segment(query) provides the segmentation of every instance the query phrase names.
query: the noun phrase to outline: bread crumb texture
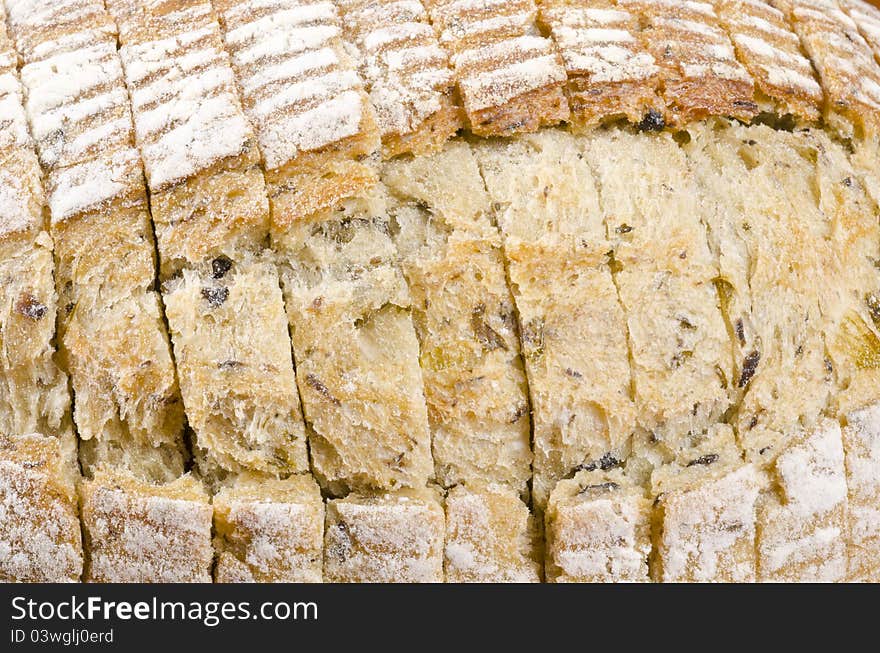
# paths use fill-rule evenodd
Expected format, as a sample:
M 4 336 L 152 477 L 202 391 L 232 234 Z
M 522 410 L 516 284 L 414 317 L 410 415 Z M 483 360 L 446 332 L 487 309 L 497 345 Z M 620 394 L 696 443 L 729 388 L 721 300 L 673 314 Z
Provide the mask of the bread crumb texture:
M 880 11 L 860 0 L 0 0 L 0 582 L 482 582 L 880 582 L 880 55 Z

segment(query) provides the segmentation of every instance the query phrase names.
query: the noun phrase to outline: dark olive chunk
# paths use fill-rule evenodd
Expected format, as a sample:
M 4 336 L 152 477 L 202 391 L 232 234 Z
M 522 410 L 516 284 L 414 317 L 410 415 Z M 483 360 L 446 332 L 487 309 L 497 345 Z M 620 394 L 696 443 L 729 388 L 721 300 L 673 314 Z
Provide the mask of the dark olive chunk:
M 738 387 L 743 388 L 748 384 L 755 374 L 760 361 L 760 352 L 754 351 L 747 355 L 744 361 L 741 376 L 739 380 Z

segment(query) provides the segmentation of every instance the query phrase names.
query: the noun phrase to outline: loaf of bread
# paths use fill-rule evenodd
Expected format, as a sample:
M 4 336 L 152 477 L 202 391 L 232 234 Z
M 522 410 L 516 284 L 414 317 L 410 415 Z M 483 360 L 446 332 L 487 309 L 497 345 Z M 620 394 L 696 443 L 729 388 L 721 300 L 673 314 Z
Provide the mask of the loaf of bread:
M 879 581 L 880 558 L 880 8 L 852 0 L 0 0 L 0 581 L 177 582 L 630 582 Z

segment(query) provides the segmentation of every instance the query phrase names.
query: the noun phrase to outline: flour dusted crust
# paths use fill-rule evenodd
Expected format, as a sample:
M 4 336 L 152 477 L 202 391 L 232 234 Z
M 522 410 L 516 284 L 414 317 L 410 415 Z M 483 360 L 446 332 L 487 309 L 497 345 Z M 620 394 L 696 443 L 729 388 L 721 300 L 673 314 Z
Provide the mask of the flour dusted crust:
M 655 529 L 653 580 L 663 582 L 706 582 L 713 581 L 748 582 L 756 580 L 756 555 L 754 547 L 757 499 L 760 485 L 759 472 L 751 465 L 725 464 L 720 460 L 708 465 L 698 464 L 684 469 L 689 471 L 663 469 L 654 479 L 656 491 L 660 492 L 654 516 Z
M 643 25 L 640 35 L 643 44 L 661 68 L 661 93 L 667 108 L 667 117 L 670 123 L 682 124 L 712 115 L 727 115 L 746 120 L 750 119 L 759 111 L 754 99 L 754 83 L 746 69 L 737 59 L 733 45 L 717 14 L 713 3 L 700 0 L 620 0 L 620 4 L 638 16 Z
M 840 0 L 839 7 L 847 13 L 858 28 L 860 33 L 873 51 L 876 58 L 880 52 L 880 43 L 878 43 L 878 36 L 880 36 L 880 10 L 875 6 L 859 0 Z
M 548 582 L 562 583 L 575 582 L 648 582 L 648 558 L 651 551 L 651 503 L 641 487 L 635 485 L 618 470 L 604 471 L 580 471 L 573 478 L 559 482 L 551 495 L 545 517 L 546 548 L 545 571 Z
M 145 3 L 145 15 L 133 17 L 131 22 L 120 21 L 121 57 L 129 90 L 138 145 L 142 154 L 150 187 L 153 192 L 161 191 L 221 161 L 241 156 L 253 148 L 253 132 L 242 111 L 233 75 L 212 7 L 208 2 L 170 3 Z M 108 4 L 109 11 L 116 15 L 124 14 L 128 0 L 111 0 Z
M 445 500 L 446 530 L 444 564 L 446 582 L 513 582 L 518 583 L 539 582 L 541 576 L 540 553 L 538 546 L 538 530 L 534 517 L 512 487 L 501 484 L 476 484 L 472 486 L 459 485 L 449 490 Z
M 548 39 L 540 35 L 535 21 L 537 10 L 534 0 L 427 0 L 426 4 L 435 29 L 439 32 L 441 44 L 449 51 L 470 129 L 477 135 L 502 135 L 523 131 L 534 131 L 542 126 L 555 124 L 569 118 L 569 110 L 562 88 L 566 78 L 561 59 Z
M 776 459 L 773 470 L 776 492 L 770 490 L 759 499 L 757 514 L 757 559 L 758 579 L 762 581 L 796 581 L 833 582 L 845 579 L 847 574 L 846 538 L 847 488 L 845 478 L 843 445 L 840 426 L 837 421 L 825 420 L 801 437 Z
M 281 480 L 245 474 L 235 479 L 234 484 L 219 491 L 213 498 L 215 538 L 214 542 L 217 559 L 214 572 L 215 582 L 321 582 L 324 517 L 324 506 L 317 484 L 310 475 L 297 475 Z
M 112 0 L 0 0 L 0 443 L 0 529 L 0 574 L 7 580 L 386 581 L 577 581 L 876 580 L 878 564 L 876 411 L 880 346 L 880 175 L 877 166 L 880 13 L 858 0 Z
M 529 441 L 530 422 L 525 374 L 520 353 L 515 307 L 507 284 L 499 234 L 490 221 L 491 203 L 482 183 L 475 158 L 465 143 L 454 143 L 435 155 L 385 164 L 381 178 L 391 195 L 389 210 L 397 229 L 395 240 L 412 298 L 413 319 L 420 346 L 420 361 L 425 387 L 436 479 L 446 487 L 463 482 L 487 482 L 506 483 L 526 494 L 531 460 Z
M 98 472 L 93 478 L 83 481 L 80 487 L 83 529 L 88 555 L 88 560 L 83 580 L 89 582 L 210 582 L 213 551 L 211 544 L 212 509 L 208 495 L 199 482 L 189 476 L 183 476 L 168 484 L 158 485 L 141 482 L 126 474 L 115 472 Z
M 382 140 L 384 157 L 390 157 L 404 153 L 425 154 L 437 149 L 462 126 L 462 113 L 454 93 L 455 81 L 447 53 L 441 46 L 421 0 L 339 0 L 343 22 L 352 57 L 358 62 L 360 73 L 365 81 Z
M 788 114 L 802 121 L 815 121 L 819 116 L 822 108 L 823 94 L 809 60 L 802 54 L 799 38 L 790 30 L 787 16 L 777 8 L 758 0 L 721 0 L 715 3 L 715 8 L 722 23 L 733 42 L 738 58 L 751 76 L 759 93 L 758 106 L 762 111 L 771 111 L 783 116 Z
M 95 41 L 104 42 L 116 35 L 116 27 L 105 10 L 101 0 L 61 0 L 57 2 L 47 3 L 37 0 L 5 0 L 9 24 L 15 36 L 17 50 L 26 64 L 94 45 Z
M 830 127 L 847 136 L 859 133 L 876 134 L 880 99 L 880 66 L 874 58 L 871 48 L 860 33 L 857 25 L 835 0 L 785 0 L 776 4 L 787 12 L 804 49 L 813 63 L 826 95 L 824 116 Z M 860 1 L 857 6 L 865 6 Z
M 360 160 L 377 149 L 378 137 L 374 118 L 360 79 L 340 40 L 341 24 L 338 12 L 331 2 L 264 2 L 260 0 L 224 0 L 213 4 L 218 12 L 246 114 L 254 128 L 267 173 L 267 182 L 274 222 L 284 224 L 330 207 L 341 199 L 357 193 L 375 182 L 372 168 Z
M 656 128 L 662 128 L 663 102 L 657 93 L 660 79 L 660 68 L 639 37 L 640 26 L 638 15 L 614 0 L 550 0 L 539 3 L 539 23 L 547 28 L 562 55 L 568 79 L 566 87 L 574 128 L 585 129 L 603 121 L 623 117 L 633 123 L 656 124 Z
M 435 492 L 429 489 L 420 489 L 373 495 L 350 495 L 346 498 L 328 501 L 324 545 L 324 575 L 327 582 L 386 582 L 427 583 L 443 581 L 444 512 Z
M 845 455 L 847 498 L 847 529 L 848 579 L 854 581 L 878 582 L 880 578 L 880 564 L 877 559 L 880 548 L 880 512 L 877 500 L 880 493 L 880 483 L 877 479 L 880 468 L 880 407 L 876 405 L 848 414 L 842 433 Z
M 82 545 L 75 490 L 71 476 L 71 443 L 57 438 L 34 434 L 0 438 L 0 571 L 0 582 L 67 582 L 79 580 L 83 563 Z
M 127 94 L 122 79 L 122 68 L 117 55 L 115 40 L 111 35 L 108 39 L 76 50 L 63 52 L 25 65 L 21 71 L 21 79 L 27 91 L 26 107 L 32 133 L 36 143 L 41 163 L 47 169 L 74 165 L 95 159 L 103 151 L 111 151 L 128 146 L 132 140 L 132 125 Z M 15 34 L 31 31 L 28 26 L 22 26 Z

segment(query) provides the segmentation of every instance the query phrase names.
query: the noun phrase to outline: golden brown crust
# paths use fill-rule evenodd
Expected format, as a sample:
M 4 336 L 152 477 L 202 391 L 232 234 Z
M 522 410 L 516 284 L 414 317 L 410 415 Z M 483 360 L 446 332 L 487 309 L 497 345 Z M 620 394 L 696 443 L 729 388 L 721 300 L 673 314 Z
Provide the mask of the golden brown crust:
M 424 122 L 420 130 L 408 135 L 389 135 L 383 138 L 383 156 L 388 159 L 409 153 L 415 156 L 425 156 L 440 150 L 445 142 L 452 137 L 462 128 L 463 122 L 462 110 L 452 97 L 445 97 L 440 100 L 441 108 Z
M 273 220 L 279 228 L 332 206 L 345 197 L 364 192 L 374 181 L 369 167 L 360 162 L 378 149 L 379 135 L 375 117 L 354 66 L 340 38 L 342 27 L 339 13 L 327 3 L 313 0 L 290 5 L 257 3 L 247 0 L 225 0 L 215 3 L 245 113 L 253 125 L 265 168 Z
M 759 0 L 720 0 L 714 3 L 719 16 L 734 44 L 738 58 L 754 79 L 758 91 L 770 101 L 770 106 L 761 106 L 761 110 L 771 110 L 780 115 L 790 114 L 802 122 L 815 122 L 820 118 L 823 99 L 822 90 L 817 81 L 809 60 L 801 53 L 799 39 L 791 29 L 787 18 L 783 12 Z
M 562 55 L 568 77 L 566 90 L 572 114 L 571 123 L 576 130 L 584 130 L 604 121 L 623 118 L 652 130 L 663 128 L 663 102 L 656 92 L 660 84 L 660 70 L 637 36 L 640 30 L 638 17 L 613 0 L 553 0 L 539 4 L 539 23 L 550 33 Z
M 562 90 L 566 78 L 561 59 L 550 40 L 541 36 L 535 22 L 537 8 L 533 0 L 517 0 L 513 2 L 500 2 L 496 0 L 470 0 L 466 2 L 451 0 L 432 0 L 427 3 L 432 22 L 439 33 L 441 44 L 448 49 L 471 131 L 480 136 L 508 135 L 519 132 L 535 131 L 542 126 L 553 125 L 568 119 L 569 109 Z
M 363 160 L 373 149 L 364 147 L 365 141 L 358 136 L 317 152 L 304 152 L 279 169 L 265 171 L 265 176 L 270 205 L 272 229 L 276 231 L 285 231 L 294 221 L 307 219 L 317 213 L 334 207 L 347 198 L 362 194 L 376 183 L 377 177 L 375 168 L 369 161 Z
M 463 117 L 456 97 L 453 73 L 446 53 L 440 46 L 436 34 L 429 23 L 427 14 L 421 2 L 395 2 L 391 0 L 345 0 L 340 2 L 345 35 L 366 85 L 382 139 L 384 159 L 406 153 L 425 154 L 435 151 L 461 128 Z
M 754 100 L 754 84 L 746 70 L 736 59 L 731 41 L 722 27 L 712 4 L 700 1 L 684 2 L 653 2 L 649 0 L 620 0 L 620 4 L 639 16 L 644 27 L 640 34 L 640 39 L 662 70 L 661 94 L 667 105 L 670 123 L 681 125 L 713 115 L 729 116 L 748 121 L 757 114 L 758 108 Z
M 779 5 L 787 14 L 817 72 L 826 96 L 824 118 L 828 125 L 845 137 L 875 138 L 880 124 L 880 65 L 874 60 L 873 53 L 851 18 L 841 10 L 836 0 L 787 0 Z

